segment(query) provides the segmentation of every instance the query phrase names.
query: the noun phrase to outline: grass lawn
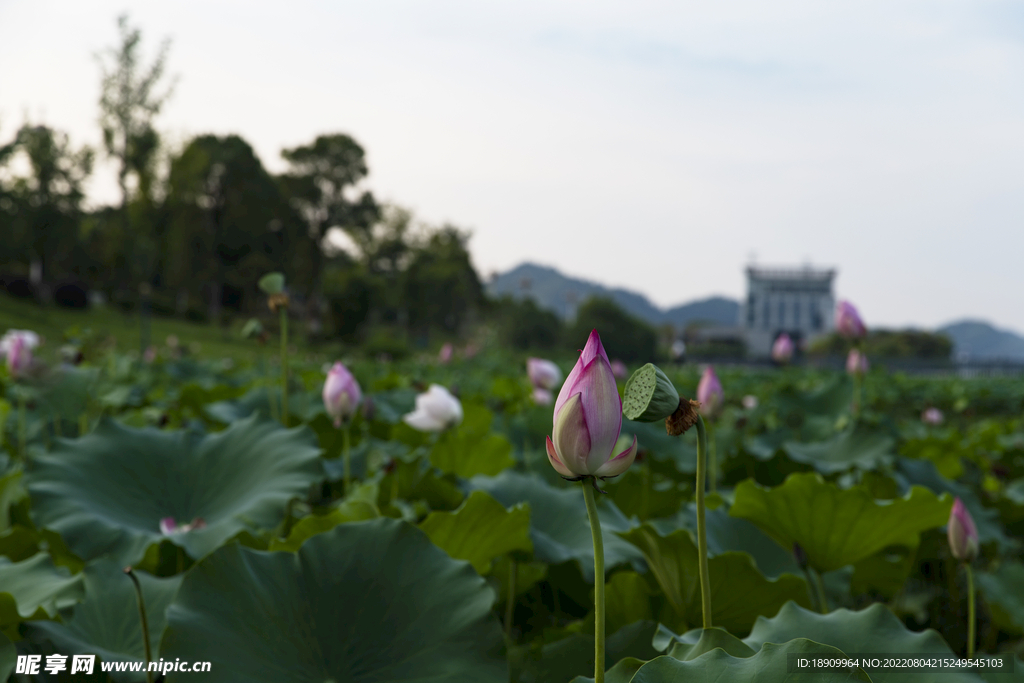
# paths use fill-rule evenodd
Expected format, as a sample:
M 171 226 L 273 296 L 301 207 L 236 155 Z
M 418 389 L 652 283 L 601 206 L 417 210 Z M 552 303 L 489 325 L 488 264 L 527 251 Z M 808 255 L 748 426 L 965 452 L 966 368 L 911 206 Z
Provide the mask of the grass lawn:
M 9 328 L 33 330 L 46 340 L 44 346 L 39 352 L 44 357 L 54 360 L 65 338 L 64 332 L 75 327 L 113 338 L 120 352 L 138 352 L 140 345 L 140 323 L 138 314 L 125 314 L 110 306 L 80 311 L 50 306 L 44 307 L 28 301 L 16 299 L 0 291 L 0 336 Z M 171 318 L 152 316 L 150 342 L 157 346 L 165 346 L 168 335 L 175 335 L 182 345 L 199 344 L 198 352 L 205 358 L 233 358 L 240 361 L 255 359 L 259 351 L 258 342 L 241 338 L 239 334 L 244 321 L 237 321 L 228 329 Z M 275 334 L 263 352 L 274 355 L 280 346 Z M 291 342 L 301 351 L 307 350 L 303 340 L 295 338 L 293 333 Z M 299 326 L 293 322 L 292 329 Z

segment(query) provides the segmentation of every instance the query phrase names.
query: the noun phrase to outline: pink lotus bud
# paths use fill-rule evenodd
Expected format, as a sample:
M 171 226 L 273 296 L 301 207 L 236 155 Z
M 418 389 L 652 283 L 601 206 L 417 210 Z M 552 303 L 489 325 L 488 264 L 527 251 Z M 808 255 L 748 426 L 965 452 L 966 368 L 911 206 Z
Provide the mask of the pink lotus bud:
M 556 400 L 553 416 L 553 435 L 546 440 L 547 453 L 552 466 L 561 476 L 571 479 L 592 475 L 603 478 L 616 476 L 623 473 L 634 461 L 638 445 L 634 436 L 631 446 L 616 455 L 614 449 L 621 432 L 622 406 L 612 369 L 598 333 L 593 330 L 580 357 L 562 387 Z
M 713 369 L 710 365 L 705 370 L 698 385 L 697 394 L 697 399 L 701 404 L 700 410 L 701 414 L 707 417 L 712 417 L 716 416 L 722 407 L 724 398 L 723 388 Z
M 956 498 L 951 510 L 947 531 L 948 540 L 952 554 L 957 559 L 970 562 L 977 556 L 979 548 L 978 532 L 970 513 L 960 499 Z
M 928 407 L 922 414 L 921 419 L 925 424 L 934 425 L 940 425 L 944 420 L 944 415 L 941 410 L 934 407 Z
M 617 379 L 628 379 L 629 373 L 627 366 L 620 360 L 616 359 L 610 363 L 610 365 L 613 375 Z
M 786 364 L 791 360 L 794 353 L 794 345 L 788 334 L 782 333 L 775 341 L 771 350 L 771 356 L 777 363 Z
M 426 392 L 417 396 L 415 410 L 403 417 L 403 421 L 415 429 L 422 431 L 442 431 L 461 423 L 463 416 L 462 406 L 458 399 L 445 388 L 433 383 Z
M 449 342 L 444 344 L 441 349 L 439 353 L 439 361 L 444 364 L 449 363 L 453 357 L 454 349 L 453 345 Z
M 23 374 L 30 366 L 32 362 L 32 350 L 40 345 L 39 336 L 33 331 L 9 329 L 0 340 L 0 355 L 5 356 L 8 369 L 13 378 Z
M 868 372 L 869 368 L 869 364 L 866 355 L 861 352 L 857 349 L 851 349 L 847 357 L 846 368 L 848 373 L 855 376 L 862 376 Z
M 836 328 L 839 334 L 847 338 L 860 338 L 866 335 L 866 328 L 857 310 L 852 304 L 847 301 L 839 301 L 837 305 L 836 314 Z
M 537 358 L 529 358 L 527 361 L 527 371 L 529 379 L 534 386 L 541 389 L 550 390 L 556 387 L 562 379 L 562 375 L 561 371 L 556 364 L 548 360 Z
M 174 517 L 165 517 L 160 519 L 159 523 L 159 527 L 161 534 L 168 536 L 176 532 L 177 528 Z
M 335 427 L 340 427 L 341 423 L 350 419 L 355 413 L 362 398 L 360 386 L 350 371 L 340 362 L 336 362 L 329 371 L 323 387 L 322 394 L 324 405 L 327 413 L 334 421 Z
M 532 397 L 535 404 L 540 405 L 550 405 L 554 399 L 552 391 L 538 387 L 533 390 Z

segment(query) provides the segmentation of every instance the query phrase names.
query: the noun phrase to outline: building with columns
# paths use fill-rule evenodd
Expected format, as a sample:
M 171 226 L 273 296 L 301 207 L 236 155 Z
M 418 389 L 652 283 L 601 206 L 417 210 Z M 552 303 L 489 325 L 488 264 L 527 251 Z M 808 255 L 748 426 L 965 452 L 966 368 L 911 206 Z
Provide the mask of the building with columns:
M 740 305 L 738 325 L 742 329 L 748 355 L 755 357 L 769 356 L 775 339 L 783 333 L 787 333 L 799 349 L 804 348 L 816 338 L 830 333 L 834 328 L 834 315 L 835 301 L 832 289 L 836 270 L 816 270 L 809 267 L 789 269 L 783 268 L 766 268 L 751 266 L 746 269 L 748 288 L 747 297 Z

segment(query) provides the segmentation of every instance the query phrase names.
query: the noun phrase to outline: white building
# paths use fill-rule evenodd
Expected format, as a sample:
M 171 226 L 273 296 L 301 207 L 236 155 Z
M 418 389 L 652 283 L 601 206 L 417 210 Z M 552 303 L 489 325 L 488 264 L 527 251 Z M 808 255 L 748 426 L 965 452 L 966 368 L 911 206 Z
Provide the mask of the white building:
M 835 302 L 832 290 L 835 269 L 815 270 L 808 267 L 798 269 L 764 268 L 751 266 L 747 268 L 748 293 L 745 301 L 740 306 L 738 323 L 743 332 L 748 354 L 755 357 L 769 356 L 775 339 L 784 332 L 790 336 L 798 348 L 803 348 L 817 337 L 827 334 L 834 329 L 834 312 Z

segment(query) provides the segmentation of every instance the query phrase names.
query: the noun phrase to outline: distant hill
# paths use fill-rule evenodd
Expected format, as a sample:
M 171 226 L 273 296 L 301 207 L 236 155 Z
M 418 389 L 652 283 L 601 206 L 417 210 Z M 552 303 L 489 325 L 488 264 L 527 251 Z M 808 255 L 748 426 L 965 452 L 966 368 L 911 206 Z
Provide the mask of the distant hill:
M 1024 361 L 1024 337 L 1012 332 L 996 328 L 986 322 L 974 320 L 963 320 L 940 327 L 938 332 L 948 335 L 954 343 L 954 358 L 958 360 L 1011 360 Z
M 632 315 L 656 325 L 670 323 L 680 328 L 693 321 L 702 321 L 725 325 L 736 325 L 739 307 L 738 301 L 722 297 L 715 297 L 680 305 L 664 311 L 651 303 L 644 295 L 622 288 L 610 288 L 594 282 L 565 276 L 555 269 L 530 263 L 526 263 L 498 276 L 487 286 L 492 296 L 510 295 L 518 299 L 525 297 L 531 298 L 540 306 L 554 312 L 562 318 L 567 318 L 577 305 L 589 298 L 597 296 L 610 298 Z

